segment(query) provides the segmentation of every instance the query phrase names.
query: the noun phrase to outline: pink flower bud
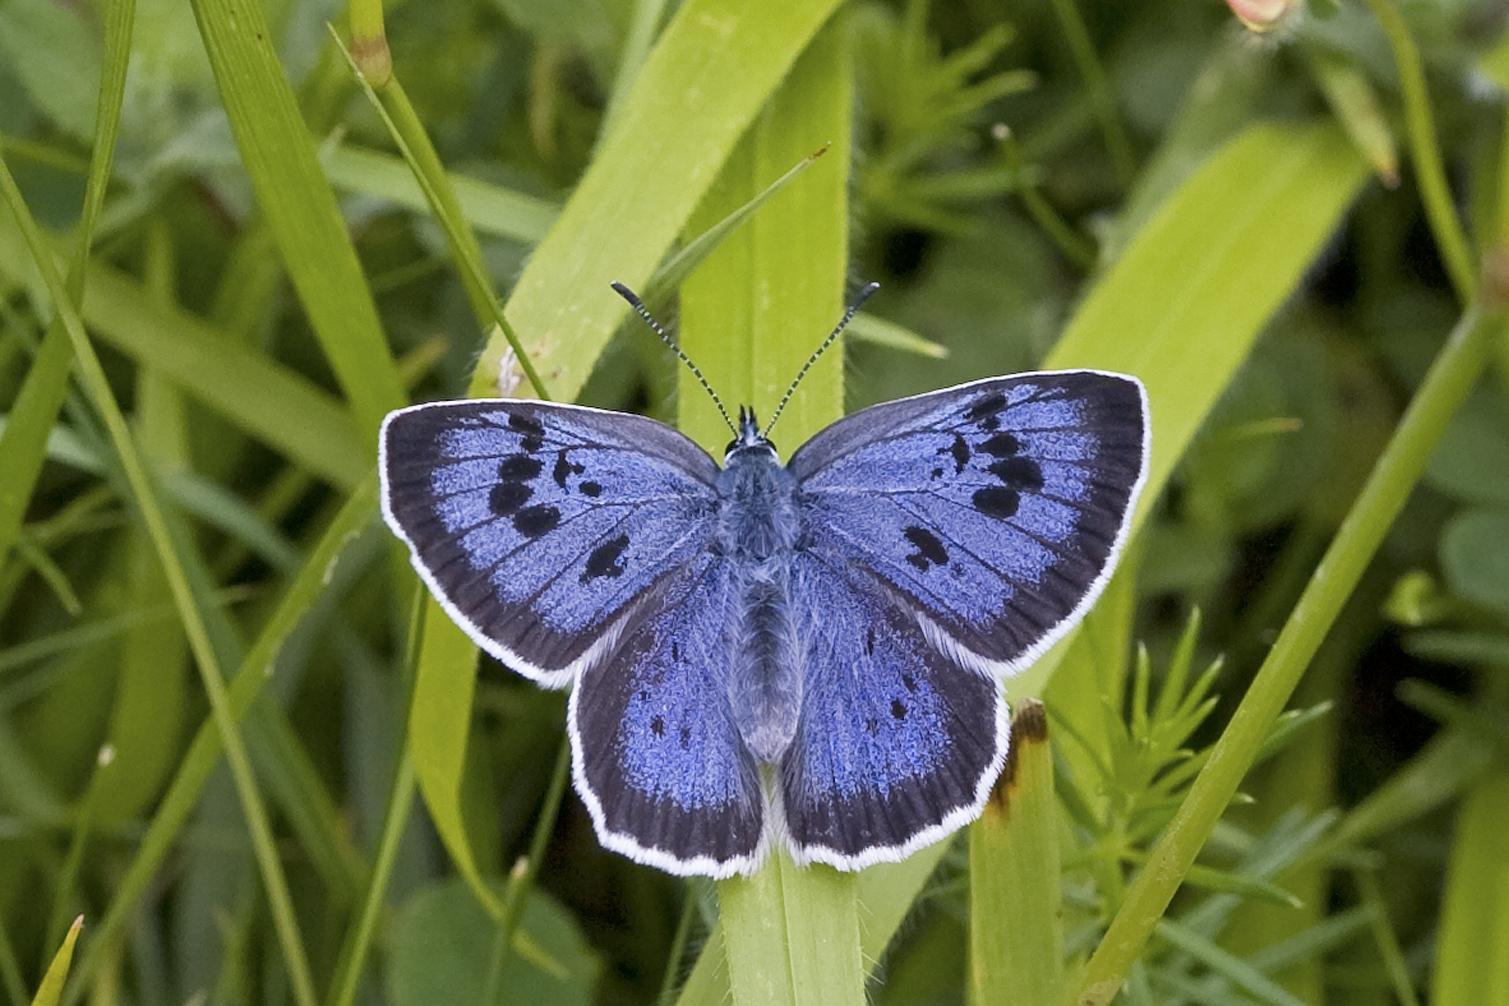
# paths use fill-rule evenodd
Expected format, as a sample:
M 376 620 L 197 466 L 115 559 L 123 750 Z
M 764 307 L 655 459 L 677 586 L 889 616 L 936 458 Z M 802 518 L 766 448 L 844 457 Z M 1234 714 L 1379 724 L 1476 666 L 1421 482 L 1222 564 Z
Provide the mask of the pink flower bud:
M 1300 0 L 1227 0 L 1228 5 L 1237 18 L 1249 29 L 1255 32 L 1264 33 L 1271 31 L 1277 27 L 1300 6 Z

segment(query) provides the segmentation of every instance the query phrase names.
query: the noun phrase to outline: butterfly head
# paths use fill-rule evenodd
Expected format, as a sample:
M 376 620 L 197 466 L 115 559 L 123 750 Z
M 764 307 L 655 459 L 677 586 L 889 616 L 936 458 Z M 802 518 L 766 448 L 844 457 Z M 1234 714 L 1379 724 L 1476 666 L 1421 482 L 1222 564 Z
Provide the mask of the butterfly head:
M 760 455 L 767 455 L 773 459 L 776 455 L 776 448 L 772 441 L 764 436 L 752 408 L 742 405 L 739 411 L 738 434 L 727 446 L 724 460 L 725 466 L 737 456 L 746 457 Z

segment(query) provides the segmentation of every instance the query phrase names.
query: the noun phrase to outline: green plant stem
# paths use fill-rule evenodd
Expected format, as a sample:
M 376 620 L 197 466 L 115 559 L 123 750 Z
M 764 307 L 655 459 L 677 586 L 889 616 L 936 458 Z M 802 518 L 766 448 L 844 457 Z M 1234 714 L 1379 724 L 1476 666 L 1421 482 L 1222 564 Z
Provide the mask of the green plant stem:
M 1495 339 L 1503 335 L 1505 312 L 1497 303 L 1490 309 L 1470 308 L 1450 335 L 1327 552 L 1321 560 L 1273 647 L 1179 810 L 1149 856 L 1085 970 L 1078 1003 L 1082 1006 L 1102 1006 L 1113 998 L 1259 750 L 1310 661 L 1410 493 L 1448 420 L 1468 394 L 1488 361 Z
M 512 326 L 506 318 L 502 305 L 493 294 L 482 264 L 481 249 L 465 219 L 444 167 L 419 118 L 397 78 L 391 74 L 379 92 L 362 71 L 352 52 L 346 49 L 332 27 L 330 33 L 342 50 L 364 92 L 383 120 L 446 234 L 461 271 L 463 283 L 475 314 L 483 328 L 495 326 L 505 338 L 518 366 L 540 400 L 550 401 L 550 395 Z
M 349 1006 L 354 1001 L 393 868 L 411 810 L 416 785 L 406 730 L 400 729 L 400 750 L 386 806 L 383 825 L 367 889 L 356 922 L 349 931 L 327 1002 L 332 1006 Z M 405 696 L 410 692 L 421 645 L 424 622 L 425 592 L 423 586 L 415 584 L 403 665 L 402 692 Z
M 483 1002 L 508 1004 L 510 991 L 501 986 L 502 969 L 512 946 L 513 937 L 550 837 L 553 832 L 570 773 L 571 750 L 568 738 L 563 738 L 549 785 L 543 801 L 527 854 L 511 873 L 502 898 L 502 906 L 490 958 Z
M 45 243 L 6 164 L 0 158 L 0 189 L 23 233 L 72 344 L 81 379 L 102 418 L 134 496 L 142 520 L 161 561 L 197 665 L 219 731 L 262 875 L 295 999 L 302 1006 L 314 1006 L 314 987 L 286 880 L 277 853 L 269 817 L 261 797 L 242 735 L 229 703 L 224 680 L 204 616 L 198 607 L 183 560 L 152 480 L 103 369 Z
M 697 913 L 697 895 L 690 885 L 683 885 L 683 904 L 667 957 L 666 966 L 659 995 L 656 1000 L 657 1006 L 668 1006 L 673 1000 L 680 978 L 693 921 Z
M 1087 29 L 1074 0 L 1052 0 L 1052 7 L 1064 32 L 1072 54 L 1089 91 L 1093 109 L 1098 120 L 1119 181 L 1124 186 L 1130 185 L 1136 169 L 1133 150 L 1103 68 Z
M 1429 223 L 1447 272 L 1460 300 L 1467 304 L 1475 291 L 1476 279 L 1470 247 L 1452 201 L 1434 125 L 1421 54 L 1409 31 L 1407 23 L 1392 0 L 1368 0 L 1369 6 L 1388 39 L 1400 78 L 1410 159 L 1415 170 Z
M 0 485 L 0 567 L 19 534 L 24 513 L 41 470 L 48 436 L 67 392 L 73 352 L 59 318 L 53 319 L 8 415 L 9 421 L 0 436 L 0 458 L 6 474 Z M 122 106 L 135 14 L 135 0 L 115 0 L 104 5 L 104 56 L 94 138 L 76 245 L 68 271 L 66 288 L 75 307 L 82 304 L 88 261 L 97 221 L 110 180 Z

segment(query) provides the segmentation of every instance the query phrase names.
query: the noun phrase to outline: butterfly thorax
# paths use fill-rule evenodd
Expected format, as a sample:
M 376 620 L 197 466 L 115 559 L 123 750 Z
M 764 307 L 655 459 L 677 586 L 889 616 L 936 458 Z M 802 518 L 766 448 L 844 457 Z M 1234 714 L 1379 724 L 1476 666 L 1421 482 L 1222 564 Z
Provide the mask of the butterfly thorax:
M 719 506 L 718 548 L 730 560 L 734 609 L 730 613 L 732 667 L 729 677 L 730 702 L 741 736 L 755 758 L 764 762 L 777 762 L 794 737 L 802 692 L 800 657 L 789 595 L 789 576 L 799 531 L 795 478 L 782 466 L 772 446 L 763 441 L 732 449 L 718 478 Z

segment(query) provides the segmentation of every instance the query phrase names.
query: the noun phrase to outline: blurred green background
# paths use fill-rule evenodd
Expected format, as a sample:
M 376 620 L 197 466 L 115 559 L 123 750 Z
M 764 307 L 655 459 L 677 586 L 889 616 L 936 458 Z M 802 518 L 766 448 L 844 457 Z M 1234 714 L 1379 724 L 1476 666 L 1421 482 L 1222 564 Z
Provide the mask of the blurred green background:
M 1289 132 L 1328 122 L 1372 171 L 1317 254 L 1292 264 L 1301 277 L 1235 371 L 1213 367 L 1208 392 L 1218 397 L 1149 513 L 1120 593 L 1119 665 L 1144 641 L 1154 695 L 1172 667 L 1221 665 L 1194 693 L 1200 714 L 1138 774 L 1100 765 L 1048 692 L 1059 762 L 1066 957 L 1082 964 L 1155 836 L 1256 671 L 1449 330 L 1495 234 L 1509 49 L 1501 2 L 1403 3 L 1401 25 L 1419 51 L 1450 210 L 1466 239 L 1455 262 L 1407 150 L 1408 83 L 1378 17 L 1393 6 L 1316 0 L 1263 34 L 1241 26 L 1223 3 L 854 2 L 838 15 L 853 64 L 852 140 L 836 147 L 847 171 L 849 288 L 882 283 L 843 354 L 846 407 L 1031 367 L 1045 357 L 1090 291 L 1188 180 L 1257 123 L 1278 152 Z M 368 949 L 347 960 L 400 756 L 411 683 L 403 651 L 412 589 L 370 520 L 290 612 L 277 615 L 290 581 L 368 469 L 369 422 L 399 380 L 415 400 L 463 395 L 487 334 L 440 225 L 326 27 L 347 35 L 345 7 L 326 0 L 136 0 L 115 152 L 87 260 L 82 316 L 162 497 L 227 678 L 255 640 L 271 681 L 242 726 L 318 989 L 349 972 L 359 1002 L 470 1001 L 648 1003 L 675 990 L 718 912 L 712 884 L 666 877 L 601 850 L 574 795 L 551 824 L 508 951 L 414 801 Z M 1509 347 L 1500 331 L 1494 366 L 1451 421 L 1418 486 L 1301 684 L 1291 713 L 1134 971 L 1125 1002 L 1509 1002 L 1509 786 L 1503 761 L 1509 693 Z M 182 825 L 148 831 L 209 709 L 171 593 L 96 399 L 82 382 L 18 431 L 55 311 L 14 216 L 0 214 L 0 513 L 0 633 L 0 999 L 26 1003 L 73 916 L 117 915 L 70 993 L 100 1003 L 264 1002 L 293 997 L 235 782 L 223 765 L 181 800 Z M 492 289 L 507 295 L 594 157 L 675 3 L 622 0 L 425 0 L 387 9 L 392 66 L 456 188 Z M 66 271 L 75 260 L 111 23 L 122 6 L 99 0 L 0 0 L 0 152 Z M 480 873 L 500 887 L 531 842 L 557 761 L 564 701 L 483 660 L 459 800 Z M 966 965 L 969 881 L 963 842 L 942 856 L 872 973 L 875 1003 L 981 1002 Z M 338 202 L 397 370 L 351 335 L 341 358 L 329 332 L 367 325 L 342 262 L 290 252 L 299 160 L 273 144 L 249 167 L 248 144 L 302 135 Z M 600 352 L 554 351 L 591 373 L 578 400 L 675 420 L 675 363 L 646 333 L 624 324 Z M 272 97 L 234 88 L 235 52 L 274 52 L 294 98 L 278 134 Z M 1236 298 L 1273 263 L 1262 252 L 1213 278 Z M 1134 705 L 1090 690 L 1090 721 L 1135 724 Z M 1198 382 L 1205 342 L 1181 343 L 1179 372 Z M 611 297 L 600 284 L 556 291 L 561 307 Z M 1267 181 L 1261 166 L 1223 201 L 1236 207 Z M 1173 220 L 1195 235 L 1229 220 Z

